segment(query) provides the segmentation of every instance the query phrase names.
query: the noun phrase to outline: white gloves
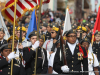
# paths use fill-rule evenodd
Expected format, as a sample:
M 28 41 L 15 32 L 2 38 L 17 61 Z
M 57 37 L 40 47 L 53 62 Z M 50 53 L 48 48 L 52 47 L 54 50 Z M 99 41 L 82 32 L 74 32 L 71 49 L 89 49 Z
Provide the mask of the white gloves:
M 35 48 L 39 47 L 39 41 L 37 41 L 33 44 L 35 45 L 32 45 L 33 49 L 37 49 Z
M 66 73 L 70 70 L 69 69 L 67 65 L 65 65 L 61 67 L 61 70 L 65 73 Z
M 19 55 L 14 53 L 15 52 L 12 52 L 7 56 L 10 61 L 11 59 L 19 57 Z

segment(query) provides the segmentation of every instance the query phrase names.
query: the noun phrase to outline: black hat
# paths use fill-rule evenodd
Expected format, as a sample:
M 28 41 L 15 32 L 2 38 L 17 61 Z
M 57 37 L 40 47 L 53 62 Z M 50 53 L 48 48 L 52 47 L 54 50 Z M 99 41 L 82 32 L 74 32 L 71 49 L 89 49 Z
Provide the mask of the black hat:
M 28 37 L 29 38 L 31 38 L 33 36 L 37 36 L 37 31 L 34 31 L 30 33 Z
M 40 34 L 39 37 L 39 39 L 41 39 L 45 41 L 45 36 Z
M 50 23 L 48 23 L 47 26 L 50 26 L 52 29 L 52 24 Z
M 90 40 L 86 37 L 80 41 L 81 45 L 83 42 L 88 42 L 90 45 Z
M 93 35 L 99 34 L 100 36 L 100 31 L 96 30 L 95 34 Z
M 0 51 L 3 51 L 5 49 L 12 49 L 12 44 L 5 44 L 0 47 Z
M 78 27 L 74 25 L 73 24 L 72 29 L 76 29 Z
M 76 30 L 72 29 L 70 30 L 66 33 L 66 37 L 67 36 L 72 33 L 75 33 L 76 35 Z
M 0 28 L 0 31 L 4 31 L 2 32 L 5 33 L 3 28 Z
M 93 29 L 94 27 L 94 25 L 92 23 L 90 26 L 90 29 Z
M 42 23 L 42 26 L 47 27 L 47 23 Z

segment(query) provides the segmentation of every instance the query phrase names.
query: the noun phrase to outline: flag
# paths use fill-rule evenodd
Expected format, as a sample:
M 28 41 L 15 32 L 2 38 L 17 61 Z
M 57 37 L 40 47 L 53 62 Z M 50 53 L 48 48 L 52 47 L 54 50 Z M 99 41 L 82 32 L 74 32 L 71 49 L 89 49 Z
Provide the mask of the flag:
M 91 41 L 93 45 L 94 35 L 96 31 L 96 30 L 100 31 L 100 5 L 98 11 L 98 12 L 96 20 L 93 31 L 92 36 L 92 41 Z
M 33 10 L 34 8 L 38 8 L 40 4 L 40 0 L 16 0 L 16 23 L 17 25 L 17 21 L 18 21 L 21 16 L 22 18 L 22 16 L 25 12 L 29 10 Z M 13 24 L 14 20 L 14 6 L 15 8 L 14 4 L 14 0 L 7 0 L 6 4 L 4 9 L 2 9 L 2 14 L 4 17 L 6 19 Z M 44 3 L 49 3 L 50 0 L 45 0 L 47 1 L 41 2 Z
M 38 5 L 41 3 L 39 1 L 41 0 L 30 0 L 32 1 L 26 0 L 17 0 L 16 3 L 17 4 L 16 7 L 16 25 L 17 23 L 17 22 L 22 15 L 27 11 L 29 10 L 33 10 L 33 8 L 38 7 Z M 14 6 L 15 8 L 14 4 L 14 0 L 7 0 L 6 4 L 4 9 L 2 9 L 2 14 L 4 17 L 6 19 L 13 24 L 14 20 Z
M 29 25 L 28 30 L 26 35 L 26 39 L 30 40 L 29 39 L 28 36 L 32 31 L 37 30 L 36 20 L 35 11 L 35 9 L 32 13 Z
M 63 33 L 64 35 L 64 32 L 70 30 L 71 28 L 70 17 L 69 12 L 67 7 L 66 11 L 66 15 L 65 20 Z
M 48 3 L 51 1 L 49 0 L 44 0 L 43 4 Z
M 3 18 L 1 14 L 1 11 L 0 14 L 0 28 L 3 28 L 5 32 L 4 40 L 5 38 L 7 40 L 10 36 L 10 35 L 6 26 L 4 22 Z

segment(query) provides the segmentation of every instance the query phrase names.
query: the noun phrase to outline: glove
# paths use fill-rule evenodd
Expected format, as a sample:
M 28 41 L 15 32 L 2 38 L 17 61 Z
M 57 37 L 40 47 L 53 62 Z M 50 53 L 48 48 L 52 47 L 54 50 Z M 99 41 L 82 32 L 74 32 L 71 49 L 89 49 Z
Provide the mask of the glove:
M 19 54 L 18 52 L 15 54 L 15 58 L 19 58 Z
M 70 70 L 69 69 L 67 65 L 65 65 L 61 67 L 61 70 L 65 73 L 66 73 Z
M 12 59 L 16 57 L 15 56 L 14 52 L 12 52 L 7 56 L 10 61 Z
M 33 49 L 35 49 L 39 47 L 39 41 L 37 41 L 33 44 L 35 45 L 32 45 Z

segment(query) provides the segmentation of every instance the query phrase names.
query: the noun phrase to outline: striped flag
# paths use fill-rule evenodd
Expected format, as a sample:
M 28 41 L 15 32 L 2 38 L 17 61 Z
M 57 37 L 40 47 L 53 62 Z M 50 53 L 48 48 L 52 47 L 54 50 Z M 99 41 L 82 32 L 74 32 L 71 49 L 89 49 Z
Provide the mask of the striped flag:
M 16 25 L 18 20 L 26 11 L 30 10 L 34 10 L 32 9 L 35 8 L 37 5 L 37 8 L 40 3 L 40 0 L 17 0 L 16 11 Z M 14 20 L 14 6 L 15 8 L 14 4 L 14 0 L 7 0 L 6 4 L 4 9 L 2 9 L 2 14 L 4 17 L 6 19 L 13 24 Z

